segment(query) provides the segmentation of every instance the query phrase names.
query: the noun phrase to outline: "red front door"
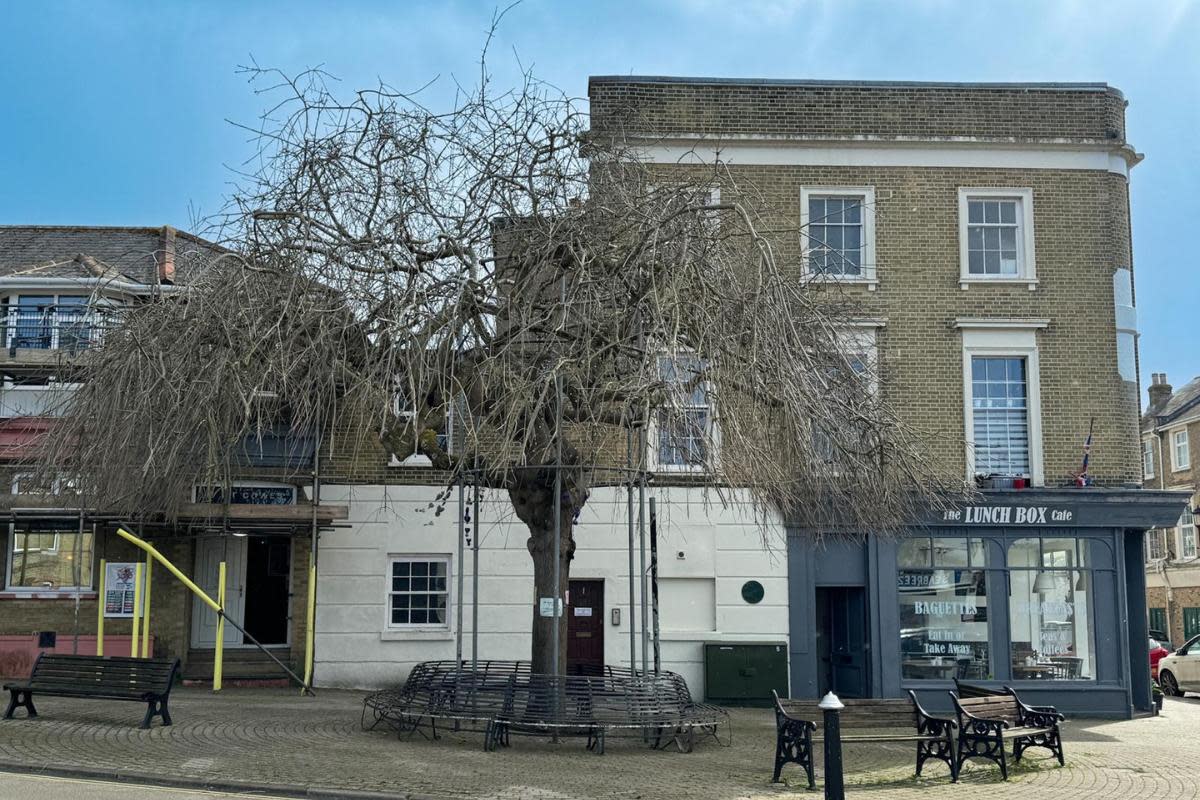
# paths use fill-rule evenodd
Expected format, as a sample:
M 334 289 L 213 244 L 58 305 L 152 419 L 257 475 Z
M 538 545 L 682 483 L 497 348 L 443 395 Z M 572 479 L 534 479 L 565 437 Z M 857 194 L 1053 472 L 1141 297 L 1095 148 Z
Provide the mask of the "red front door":
M 570 580 L 569 585 L 567 666 L 569 674 L 597 675 L 602 673 L 604 664 L 604 582 L 600 580 Z

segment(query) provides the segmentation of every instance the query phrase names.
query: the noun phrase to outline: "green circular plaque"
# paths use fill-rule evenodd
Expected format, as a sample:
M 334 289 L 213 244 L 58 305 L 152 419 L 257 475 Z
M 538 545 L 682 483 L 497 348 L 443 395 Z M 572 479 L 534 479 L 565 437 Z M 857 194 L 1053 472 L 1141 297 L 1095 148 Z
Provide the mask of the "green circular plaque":
M 765 593 L 764 588 L 760 582 L 751 579 L 742 585 L 741 594 L 744 600 L 750 604 L 756 604 L 762 601 Z

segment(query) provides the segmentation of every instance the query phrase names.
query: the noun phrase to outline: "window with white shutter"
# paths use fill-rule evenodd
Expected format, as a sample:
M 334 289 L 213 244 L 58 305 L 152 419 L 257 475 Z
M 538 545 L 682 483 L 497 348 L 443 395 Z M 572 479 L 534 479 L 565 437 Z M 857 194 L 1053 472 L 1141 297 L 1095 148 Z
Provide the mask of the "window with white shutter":
M 976 474 L 994 474 L 1026 477 L 1030 475 L 1030 449 L 1028 387 L 1026 360 L 1022 357 L 987 357 L 975 356 L 971 358 L 972 417 Z

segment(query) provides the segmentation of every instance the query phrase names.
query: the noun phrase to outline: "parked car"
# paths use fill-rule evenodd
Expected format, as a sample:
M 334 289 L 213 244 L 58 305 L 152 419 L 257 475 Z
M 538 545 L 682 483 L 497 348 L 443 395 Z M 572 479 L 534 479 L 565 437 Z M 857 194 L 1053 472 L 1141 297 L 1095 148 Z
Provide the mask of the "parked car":
M 1158 680 L 1159 668 L 1159 664 L 1162 658 L 1169 654 L 1170 650 L 1163 644 L 1155 638 L 1149 638 L 1149 655 L 1151 676 L 1153 680 Z
M 1200 634 L 1193 637 L 1177 650 L 1161 658 L 1158 664 L 1160 686 L 1165 696 L 1183 696 L 1186 691 L 1200 692 Z
M 1157 629 L 1149 629 L 1149 637 L 1157 641 L 1170 652 L 1175 649 L 1166 633 Z

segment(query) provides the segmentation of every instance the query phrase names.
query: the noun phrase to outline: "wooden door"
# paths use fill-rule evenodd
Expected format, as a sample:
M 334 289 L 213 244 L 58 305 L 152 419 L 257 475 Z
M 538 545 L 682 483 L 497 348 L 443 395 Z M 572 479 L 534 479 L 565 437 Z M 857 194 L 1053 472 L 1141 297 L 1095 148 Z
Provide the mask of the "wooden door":
M 569 584 L 567 665 L 569 674 L 599 675 L 603 672 L 604 660 L 604 580 L 571 580 Z
M 244 625 L 244 591 L 246 559 L 246 537 L 231 536 L 227 538 L 199 538 L 196 543 L 196 565 L 194 581 L 213 599 L 218 598 L 218 584 L 219 564 L 223 557 L 226 561 L 226 599 L 225 610 L 231 619 Z M 198 598 L 193 598 L 192 646 L 199 649 L 214 648 L 216 642 L 217 614 Z M 241 646 L 243 639 L 241 632 L 231 625 L 226 624 L 224 633 L 225 647 Z

